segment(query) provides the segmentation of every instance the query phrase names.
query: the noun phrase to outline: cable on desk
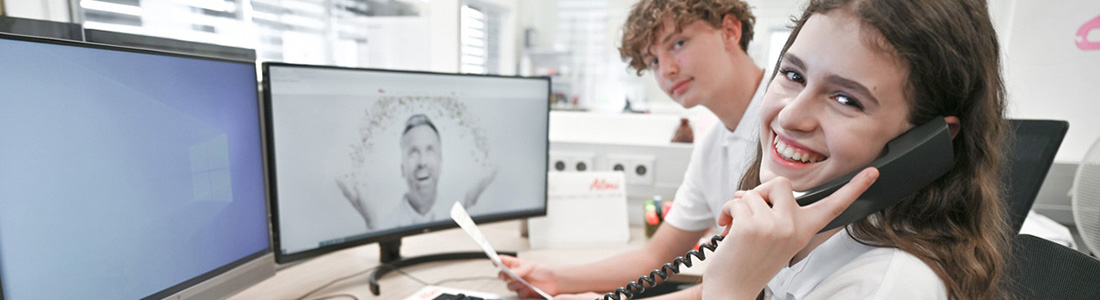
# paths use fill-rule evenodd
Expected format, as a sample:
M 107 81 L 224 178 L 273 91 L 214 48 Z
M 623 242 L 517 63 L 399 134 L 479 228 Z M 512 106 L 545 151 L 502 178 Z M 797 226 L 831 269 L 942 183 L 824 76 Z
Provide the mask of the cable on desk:
M 394 268 L 393 270 L 425 286 L 426 286 L 431 284 L 414 276 L 410 274 L 399 268 Z
M 399 268 L 392 269 L 393 270 L 425 286 L 433 285 L 434 286 L 449 282 L 465 281 L 482 280 L 499 280 L 499 278 L 494 276 L 479 276 L 456 278 L 446 279 L 432 283 L 430 283 L 415 276 Z
M 333 280 L 315 289 L 310 291 L 296 299 L 297 300 L 303 300 L 315 293 L 338 282 L 354 277 L 359 276 L 366 273 L 374 270 L 379 267 L 373 267 L 368 269 Z M 330 299 L 328 298 L 321 298 L 324 299 Z M 354 298 L 356 296 L 351 296 Z
M 432 285 L 440 285 L 444 283 L 453 282 L 464 281 L 487 280 L 500 280 L 500 278 L 495 276 L 476 276 L 472 277 L 454 278 L 442 280 L 431 284 Z
M 343 293 L 345 294 L 336 294 L 314 299 L 312 300 L 324 300 L 338 298 L 344 297 L 348 297 L 355 300 L 359 300 L 360 299 L 351 294 Z

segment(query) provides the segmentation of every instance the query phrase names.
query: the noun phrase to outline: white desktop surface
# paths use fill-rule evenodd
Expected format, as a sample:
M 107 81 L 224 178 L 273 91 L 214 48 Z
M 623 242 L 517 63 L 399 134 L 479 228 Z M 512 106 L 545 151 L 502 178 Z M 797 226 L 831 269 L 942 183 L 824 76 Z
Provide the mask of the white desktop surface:
M 286 300 L 295 299 L 336 279 L 354 274 L 380 265 L 378 245 L 373 243 L 328 254 L 284 267 L 277 271 L 276 275 L 233 296 L 228 299 L 257 299 Z M 631 227 L 631 239 L 625 244 L 563 249 L 530 249 L 527 239 L 520 235 L 521 221 L 507 221 L 478 226 L 496 251 L 515 251 L 520 258 L 551 265 L 570 265 L 590 262 L 623 252 L 640 248 L 645 244 L 642 227 Z M 504 282 L 496 278 L 498 270 L 486 259 L 435 262 L 405 267 L 403 271 L 430 284 L 453 288 L 511 296 Z M 368 282 L 371 272 L 365 272 L 360 275 L 341 281 L 314 293 L 305 299 L 316 299 L 338 294 L 350 294 L 360 299 L 404 299 L 426 285 L 396 271 L 391 271 L 379 280 L 381 296 L 371 295 Z M 456 251 L 480 251 L 477 245 L 458 228 L 402 238 L 401 254 L 405 257 Z M 674 277 L 678 281 L 696 281 L 704 265 L 697 265 L 684 272 L 689 275 Z M 439 283 L 442 280 L 469 279 Z M 352 299 L 350 296 L 332 299 Z

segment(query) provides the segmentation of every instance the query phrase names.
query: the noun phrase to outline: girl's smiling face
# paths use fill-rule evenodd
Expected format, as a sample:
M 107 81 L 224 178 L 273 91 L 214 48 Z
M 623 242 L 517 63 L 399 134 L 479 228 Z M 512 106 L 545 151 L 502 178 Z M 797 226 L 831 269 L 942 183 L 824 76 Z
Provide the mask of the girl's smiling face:
M 873 28 L 866 26 L 844 9 L 824 14 L 817 14 L 810 17 L 780 62 L 778 72 L 768 88 L 761 110 L 761 132 L 762 156 L 760 180 L 765 182 L 780 176 L 791 180 L 794 190 L 806 190 L 868 165 L 881 154 L 887 142 L 913 127 L 908 120 L 909 106 L 905 93 L 908 68 L 898 59 Z

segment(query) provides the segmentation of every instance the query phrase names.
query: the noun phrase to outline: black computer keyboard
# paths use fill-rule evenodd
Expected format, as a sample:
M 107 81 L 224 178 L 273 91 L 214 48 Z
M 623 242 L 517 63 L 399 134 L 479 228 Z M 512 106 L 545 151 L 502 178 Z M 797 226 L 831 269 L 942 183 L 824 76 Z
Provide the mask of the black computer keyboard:
M 432 299 L 435 300 L 487 300 L 479 297 L 468 296 L 461 293 L 457 294 L 443 293 L 438 296 Z

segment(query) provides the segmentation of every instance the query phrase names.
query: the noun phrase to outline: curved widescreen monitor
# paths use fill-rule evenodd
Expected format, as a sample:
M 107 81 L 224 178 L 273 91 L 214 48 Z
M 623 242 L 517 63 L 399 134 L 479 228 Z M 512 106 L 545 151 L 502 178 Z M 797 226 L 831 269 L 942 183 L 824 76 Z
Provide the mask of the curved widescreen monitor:
M 72 42 L 0 35 L 0 167 L 0 279 L 3 299 L 219 299 L 275 274 L 268 225 L 260 112 L 255 66 L 253 62 L 224 60 Z
M 548 147 L 549 78 L 466 75 L 314 66 L 264 62 L 264 94 L 268 123 L 270 177 L 273 183 L 272 204 L 276 260 L 282 263 L 366 243 L 398 240 L 402 236 L 457 226 L 448 215 L 453 202 L 462 202 L 476 221 L 485 222 L 545 215 Z

